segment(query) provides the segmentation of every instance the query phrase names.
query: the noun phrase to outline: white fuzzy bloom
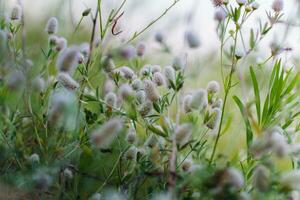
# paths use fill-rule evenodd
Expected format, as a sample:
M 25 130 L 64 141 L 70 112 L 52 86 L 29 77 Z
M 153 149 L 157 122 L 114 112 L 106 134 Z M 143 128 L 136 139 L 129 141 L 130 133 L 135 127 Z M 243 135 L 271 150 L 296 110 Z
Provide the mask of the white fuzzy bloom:
M 214 19 L 220 22 L 226 19 L 227 15 L 227 13 L 224 8 L 220 7 L 218 7 L 215 12 L 214 17 Z
M 131 144 L 134 144 L 136 140 L 136 132 L 134 128 L 130 128 L 126 136 L 126 141 Z
M 151 65 L 146 65 L 142 67 L 140 71 L 140 75 L 142 76 L 146 76 L 152 73 Z
M 146 50 L 146 46 L 145 43 L 141 42 L 139 43 L 138 43 L 136 48 L 137 54 L 137 55 L 141 57 L 144 56 Z
M 165 84 L 165 80 L 163 74 L 160 72 L 156 72 L 155 74 L 154 72 L 153 78 L 154 79 L 152 79 L 154 83 L 158 86 L 166 85 Z
M 150 135 L 146 142 L 146 146 L 150 147 L 148 148 L 153 148 L 157 146 L 158 142 L 158 141 L 157 137 L 153 134 L 151 135 Z
M 139 108 L 139 112 L 142 116 L 146 116 L 147 115 L 152 111 L 153 107 L 152 102 L 148 101 L 147 101 L 143 103 L 142 103 L 140 107 Z
M 183 111 L 186 113 L 190 112 L 192 109 L 191 110 L 192 95 L 188 94 L 189 95 L 184 96 L 182 104 Z
M 50 46 L 56 46 L 58 42 L 59 38 L 58 36 L 54 35 L 49 35 L 48 41 L 49 41 Z
M 131 80 L 135 78 L 136 76 L 134 72 L 131 68 L 127 66 L 124 66 L 120 68 L 121 75 L 126 79 Z
M 126 99 L 132 96 L 133 96 L 133 91 L 132 87 L 128 84 L 124 83 L 126 84 L 122 84 L 119 89 L 118 92 L 118 93 L 122 99 Z
M 234 168 L 230 167 L 231 168 L 226 169 L 223 176 L 223 183 L 225 184 L 229 184 L 231 186 L 236 188 L 237 189 L 241 189 L 243 187 L 244 183 L 244 178 L 242 173 L 238 170 Z
M 255 2 L 254 1 L 251 5 L 253 10 L 257 10 L 259 7 L 260 6 L 259 3 Z
M 274 0 L 272 5 L 272 9 L 276 12 L 281 12 L 283 9 L 284 5 L 283 0 Z
M 206 124 L 207 127 L 211 129 L 213 129 L 217 128 L 220 122 L 222 112 L 221 109 L 217 108 L 213 108 L 210 114 L 210 118 Z
M 40 159 L 39 155 L 35 153 L 31 155 L 27 158 L 29 162 L 34 163 L 39 163 Z
M 207 91 L 204 89 L 199 89 L 199 90 L 195 92 L 192 96 L 192 97 L 190 105 L 191 108 L 197 110 L 199 109 L 202 110 L 208 105 L 208 100 Z
M 73 177 L 73 173 L 70 169 L 66 168 L 65 170 L 64 168 L 63 175 L 64 173 L 64 177 L 66 177 L 68 179 L 72 179 Z
M 300 195 L 299 191 L 293 191 L 289 194 L 288 199 L 289 200 L 300 200 Z
M 101 60 L 101 63 L 105 72 L 107 73 L 112 72 L 112 71 L 115 67 L 115 64 L 112 58 L 110 57 L 112 56 L 103 56 Z
M 78 49 L 79 48 L 73 47 L 69 47 L 59 53 L 56 63 L 56 68 L 57 66 L 58 71 L 63 72 L 67 72 L 72 73 L 75 68 L 77 67 L 79 59 L 80 53 Z
M 125 58 L 126 59 L 131 59 L 135 57 L 136 57 L 137 53 L 135 48 L 131 45 L 127 46 L 121 49 L 121 56 Z
M 289 146 L 285 138 L 282 134 L 282 129 L 278 127 L 274 127 L 276 128 L 273 128 L 273 133 L 272 131 L 270 138 L 269 136 L 269 141 L 272 146 L 272 148 L 276 155 L 277 156 L 280 158 L 282 158 L 287 155 L 289 150 Z
M 193 161 L 191 159 L 187 159 L 183 161 L 185 162 L 182 163 L 182 167 L 183 171 L 187 171 L 185 172 L 189 171 L 193 164 Z
M 294 190 L 300 190 L 300 170 L 291 170 L 293 171 L 285 172 L 280 179 L 280 183 L 283 188 Z
M 224 1 L 225 0 L 211 0 L 214 6 L 217 7 L 223 5 Z
M 57 51 L 61 51 L 67 48 L 67 43 L 68 43 L 66 39 L 63 37 L 58 37 L 56 43 L 55 50 Z
M 255 169 L 253 173 L 253 186 L 260 190 L 261 191 L 266 191 L 269 185 L 269 171 L 266 167 L 262 165 L 258 165 Z
M 220 90 L 220 86 L 218 82 L 216 81 L 210 81 L 207 86 L 207 92 L 210 93 L 214 94 L 218 94 Z
M 60 72 L 57 76 L 57 81 L 66 88 L 71 90 L 75 90 L 75 89 L 79 88 L 79 84 L 67 73 L 64 72 Z
M 245 0 L 236 0 L 237 3 L 241 6 L 246 4 L 248 2 Z
M 146 94 L 146 96 L 149 100 L 153 102 L 157 101 L 160 97 L 157 89 L 154 83 L 150 80 L 145 80 L 144 83 L 144 90 Z
M 25 88 L 24 87 L 24 85 L 26 78 L 23 73 L 19 70 L 14 70 L 10 72 L 6 78 L 6 85 L 7 85 L 9 89 L 13 90 L 17 90 Z
M 45 88 L 46 84 L 44 79 L 39 76 L 35 78 L 34 78 L 32 82 L 33 89 L 37 91 L 38 92 L 43 92 Z
M 132 88 L 137 91 L 144 89 L 143 88 L 143 82 L 139 79 L 134 79 L 131 84 Z
M 90 53 L 90 44 L 88 43 L 82 43 L 80 46 L 80 51 L 84 57 L 84 58 L 88 58 L 88 57 Z
M 171 81 L 174 85 L 175 84 L 176 78 L 176 73 L 173 67 L 170 66 L 166 66 L 164 69 L 164 75 L 168 84 L 168 86 L 172 85 L 170 83 Z
M 195 32 L 189 31 L 187 31 L 185 36 L 188 44 L 190 48 L 198 48 L 200 45 L 200 41 L 198 36 Z
M 223 100 L 219 98 L 218 100 L 217 98 L 217 100 L 213 102 L 212 107 L 213 108 L 220 108 L 221 109 L 223 105 Z
M 103 90 L 104 94 L 106 94 L 110 92 L 113 92 L 115 88 L 115 84 L 113 80 L 111 79 L 107 79 L 104 84 Z
M 150 67 L 151 71 L 153 74 L 157 72 L 161 72 L 161 66 L 157 65 L 151 65 Z
M 127 161 L 128 160 L 132 161 L 136 160 L 137 152 L 137 148 L 134 146 L 132 146 L 125 152 L 124 157 Z
M 94 130 L 91 134 L 91 142 L 98 148 L 103 148 L 109 146 L 113 140 L 123 128 L 123 120 L 122 120 L 118 118 L 112 118 L 104 124 L 98 128 Z
M 58 29 L 58 22 L 57 18 L 53 17 L 51 17 L 47 22 L 45 29 L 45 31 L 49 34 L 56 34 Z
M 117 99 L 117 97 L 115 93 L 111 92 L 110 92 L 106 94 L 105 97 L 105 102 L 107 106 L 112 107 L 116 107 Z
M 138 91 L 137 91 L 135 96 L 138 103 L 141 104 L 145 102 L 146 100 L 146 94 L 144 90 L 140 90 Z
M 102 195 L 100 193 L 96 193 L 92 195 L 93 196 L 88 199 L 90 200 L 101 200 Z
M 186 67 L 187 61 L 187 60 L 186 56 L 182 55 L 180 56 L 176 56 L 173 61 L 172 66 L 176 71 L 182 70 Z
M 21 19 L 22 15 L 22 7 L 18 4 L 16 4 L 12 9 L 10 18 L 12 19 L 10 20 L 17 20 Z
M 192 132 L 191 133 L 191 128 L 190 124 L 184 124 L 179 126 L 178 126 L 175 131 L 174 138 L 175 139 L 177 144 L 181 145 L 181 146 L 187 143 L 189 140 L 191 136 Z

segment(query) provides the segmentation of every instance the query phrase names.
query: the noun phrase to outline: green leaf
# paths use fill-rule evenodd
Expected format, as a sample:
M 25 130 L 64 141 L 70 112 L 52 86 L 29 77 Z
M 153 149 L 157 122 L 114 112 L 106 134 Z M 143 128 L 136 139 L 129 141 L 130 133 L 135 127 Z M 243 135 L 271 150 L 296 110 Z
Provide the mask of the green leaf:
M 256 110 L 257 114 L 258 121 L 260 124 L 261 118 L 261 112 L 260 97 L 260 93 L 258 85 L 258 82 L 254 71 L 252 65 L 250 68 L 250 72 L 253 85 L 255 97 Z

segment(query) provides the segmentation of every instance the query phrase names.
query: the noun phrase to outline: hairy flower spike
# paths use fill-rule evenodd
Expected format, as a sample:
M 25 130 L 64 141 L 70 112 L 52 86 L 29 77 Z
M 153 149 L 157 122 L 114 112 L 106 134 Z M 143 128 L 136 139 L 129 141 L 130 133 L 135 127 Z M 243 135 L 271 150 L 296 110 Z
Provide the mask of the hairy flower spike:
M 191 108 L 197 110 L 199 109 L 202 110 L 208 105 L 208 100 L 207 91 L 204 89 L 199 89 L 199 90 L 195 92 L 192 96 L 192 97 L 190 105 Z
M 130 85 L 128 84 L 122 84 L 120 87 L 118 92 L 119 92 L 120 97 L 122 97 L 122 99 L 126 99 L 132 96 L 133 96 L 133 91 Z
M 192 108 L 191 110 L 192 95 L 188 94 L 189 95 L 184 96 L 182 104 L 183 110 L 185 113 L 191 112 Z
M 133 46 L 129 45 L 130 46 L 123 47 L 121 50 L 121 56 L 125 58 L 126 59 L 134 59 L 132 58 L 136 57 L 137 53 L 135 48 Z
M 266 191 L 269 185 L 269 173 L 268 169 L 264 166 L 262 165 L 258 165 L 255 169 L 253 173 L 253 186 L 260 190 L 261 191 Z
M 222 1 L 224 0 L 211 0 L 213 4 L 215 7 L 222 6 L 224 2 Z
M 60 72 L 57 77 L 58 82 L 66 88 L 71 90 L 75 90 L 75 89 L 79 88 L 79 84 L 67 73 L 63 72 Z
M 157 101 L 160 97 L 156 87 L 154 83 L 150 80 L 145 80 L 144 83 L 144 88 L 146 95 L 146 96 L 149 100 L 153 102 Z
M 176 71 L 183 70 L 184 70 L 184 67 L 185 69 L 187 63 L 187 59 L 186 56 L 182 55 L 180 56 L 176 56 L 173 61 L 172 66 Z
M 16 4 L 12 9 L 10 18 L 12 19 L 10 20 L 20 20 L 22 16 L 22 7 L 18 4 Z
M 91 142 L 98 148 L 104 148 L 109 146 L 113 140 L 117 135 L 123 128 L 123 120 L 122 120 L 118 118 L 112 118 L 104 124 L 98 128 L 94 130 L 91 134 Z
M 57 51 L 61 51 L 65 49 L 66 47 L 67 49 L 67 40 L 63 37 L 58 37 L 56 41 L 55 51 L 56 50 Z
M 117 97 L 115 93 L 111 92 L 109 92 L 109 93 L 105 95 L 105 102 L 107 106 L 112 107 L 110 108 L 116 107 L 117 101 Z
M 45 31 L 49 34 L 56 34 L 58 29 L 58 21 L 55 17 L 51 17 L 47 22 L 45 29 Z
M 153 107 L 152 102 L 148 101 L 147 101 L 143 103 L 142 104 L 139 108 L 139 113 L 142 115 L 140 116 L 145 116 L 147 115 L 152 111 Z
M 138 103 L 141 104 L 145 102 L 146 100 L 146 94 L 144 90 L 140 90 L 138 91 L 137 91 L 135 96 Z
M 134 144 L 136 140 L 136 132 L 134 128 L 130 128 L 126 136 L 126 141 L 131 144 Z
M 146 49 L 146 44 L 142 42 L 138 43 L 136 49 L 137 49 L 136 52 L 137 50 L 137 55 L 140 57 L 144 56 Z
M 165 80 L 163 74 L 159 72 L 155 72 L 157 73 L 154 73 L 153 78 L 153 82 L 158 86 L 166 85 L 165 84 Z
M 136 76 L 133 70 L 130 68 L 126 66 L 124 66 L 120 68 L 121 75 L 126 79 L 131 80 L 135 78 Z
M 131 85 L 134 90 L 138 91 L 143 89 L 143 83 L 140 79 L 137 79 L 133 80 Z
M 216 81 L 210 81 L 207 86 L 207 92 L 213 94 L 218 94 L 220 90 L 220 86 L 218 82 Z
M 234 168 L 231 167 L 227 169 L 224 172 L 222 179 L 224 185 L 229 185 L 237 189 L 241 189 L 243 187 L 244 183 L 244 178 L 241 172 L 238 170 Z
M 137 152 L 137 148 L 135 146 L 131 146 L 125 153 L 124 158 L 127 160 L 133 161 L 136 160 Z
M 78 48 L 76 47 L 69 47 L 59 53 L 56 63 L 56 68 L 57 66 L 58 71 L 63 72 L 65 72 L 72 73 L 78 64 L 80 54 Z
M 185 35 L 187 42 L 190 48 L 198 48 L 200 45 L 200 41 L 198 36 L 195 32 L 189 31 L 187 31 Z
M 225 20 L 227 16 L 227 13 L 224 8 L 220 7 L 218 8 L 217 8 L 214 15 L 214 19 L 220 22 Z
M 181 146 L 185 144 L 189 141 L 190 136 L 191 138 L 192 131 L 191 133 L 191 128 L 190 124 L 185 124 L 178 126 L 175 131 L 174 139 L 175 139 L 177 144 L 181 145 Z
M 158 142 L 158 138 L 153 134 L 151 135 L 150 135 L 146 142 L 146 144 L 149 148 L 153 148 L 157 146 Z
M 219 124 L 221 116 L 222 111 L 220 110 L 222 109 L 217 108 L 213 108 L 210 114 L 210 118 L 208 122 L 206 124 L 207 127 L 213 130 L 213 129 L 217 128 L 217 127 Z
M 169 66 L 166 66 L 164 69 L 164 75 L 168 84 L 168 86 L 171 86 L 171 81 L 174 85 L 176 80 L 176 73 L 173 67 Z
M 276 12 L 281 12 L 283 10 L 283 6 L 284 6 L 283 0 L 274 0 L 272 5 L 272 9 Z

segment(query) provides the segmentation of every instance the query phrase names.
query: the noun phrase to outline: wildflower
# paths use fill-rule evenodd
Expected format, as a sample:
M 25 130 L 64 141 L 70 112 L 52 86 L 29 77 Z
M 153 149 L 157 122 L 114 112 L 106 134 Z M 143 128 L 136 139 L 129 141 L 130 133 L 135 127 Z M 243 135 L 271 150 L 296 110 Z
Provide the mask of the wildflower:
M 191 128 L 190 124 L 185 124 L 178 126 L 175 131 L 174 138 L 176 141 L 176 143 L 182 146 L 182 145 L 186 144 L 191 136 L 192 132 L 191 133 Z
M 113 59 L 112 60 L 111 56 L 104 56 L 103 58 L 102 56 L 101 63 L 104 69 L 104 71 L 108 73 L 112 71 L 115 67 L 115 65 Z
M 146 99 L 146 95 L 145 91 L 141 90 L 140 90 L 138 91 L 137 91 L 135 96 L 137 101 L 139 101 L 137 102 L 141 104 L 144 103 Z
M 211 0 L 214 6 L 217 7 L 223 5 L 224 1 L 223 3 L 223 0 Z
M 49 34 L 56 34 L 58 29 L 58 21 L 55 17 L 51 17 L 47 22 L 45 29 L 45 31 Z
M 145 54 L 146 48 L 146 47 L 145 43 L 141 42 L 139 43 L 138 44 L 136 48 L 137 50 L 137 54 L 140 58 L 141 57 Z
M 119 89 L 119 91 L 118 91 L 120 96 L 124 99 L 126 99 L 132 96 L 133 95 L 133 91 L 130 85 L 128 84 L 122 84 Z
M 164 36 L 161 32 L 157 32 L 155 35 L 155 40 L 159 43 L 163 43 L 164 41 Z
M 198 48 L 200 45 L 200 41 L 198 37 L 194 32 L 190 31 L 189 31 L 187 32 L 186 33 L 186 39 L 188 44 L 190 48 Z
M 20 5 L 16 4 L 12 9 L 10 18 L 12 19 L 10 20 L 17 20 L 21 19 L 22 13 L 22 7 Z
M 126 141 L 131 144 L 133 144 L 136 140 L 136 132 L 134 128 L 131 128 L 128 132 L 126 136 Z
M 110 92 L 114 92 L 113 91 L 115 88 L 115 84 L 113 80 L 109 79 L 107 79 L 104 83 L 103 91 L 105 95 L 106 94 Z
M 138 149 L 134 146 L 132 146 L 125 152 L 124 156 L 126 160 L 128 160 L 132 161 L 136 160 L 137 150 Z
M 121 50 L 121 56 L 125 58 L 126 59 L 131 59 L 135 57 L 136 57 L 137 52 L 136 51 L 136 50 L 133 46 L 129 45 L 130 46 L 123 47 Z
M 146 144 L 149 148 L 153 148 L 158 144 L 158 140 L 156 136 L 152 134 L 153 135 L 150 135 L 146 142 Z
M 115 93 L 111 92 L 110 92 L 106 94 L 105 97 L 105 102 L 107 106 L 112 108 L 116 106 L 117 101 L 117 97 Z
M 254 1 L 251 5 L 253 10 L 257 10 L 259 7 L 260 6 L 259 3 L 255 2 Z
M 154 73 L 153 77 L 153 81 L 157 86 L 161 86 L 165 84 L 165 80 L 163 75 L 161 74 L 163 73 L 157 72 L 155 73 Z
M 103 148 L 108 146 L 122 129 L 123 129 L 123 122 L 121 119 L 117 118 L 112 118 L 104 124 L 98 128 L 94 130 L 91 134 L 91 142 L 98 148 Z
M 69 47 L 59 53 L 56 63 L 56 68 L 57 66 L 58 71 L 62 72 L 66 72 L 71 73 L 75 69 L 78 64 L 79 55 L 80 55 L 78 48 L 74 47 Z
M 170 86 L 173 84 L 175 84 L 176 78 L 176 73 L 173 67 L 169 66 L 166 66 L 164 69 L 164 75 L 167 81 L 169 87 Z
M 281 186 L 286 189 L 297 190 L 299 190 L 300 188 L 300 170 L 291 170 L 293 171 L 286 172 L 281 176 L 280 181 Z
M 161 67 L 158 65 L 151 65 L 150 67 L 151 71 L 153 74 L 157 72 L 161 72 Z
M 223 185 L 229 185 L 237 189 L 241 189 L 243 187 L 244 183 L 244 178 L 241 172 L 238 170 L 232 167 L 225 169 L 222 179 L 223 179 L 222 182 Z
M 34 163 L 39 163 L 40 159 L 39 155 L 35 153 L 31 155 L 27 158 L 29 162 Z
M 45 89 L 46 84 L 44 79 L 39 76 L 37 76 L 37 77 L 33 79 L 32 84 L 33 89 L 37 91 L 38 92 L 43 92 Z
M 218 82 L 216 81 L 210 81 L 207 86 L 207 92 L 210 94 L 218 94 L 220 90 L 220 86 Z
M 64 177 L 66 177 L 68 179 L 72 179 L 73 177 L 73 173 L 70 169 L 66 168 L 65 168 L 63 172 Z
M 90 44 L 88 43 L 82 43 L 80 46 L 80 51 L 84 57 L 84 58 L 88 58 L 88 57 L 90 53 Z
M 142 104 L 139 108 L 139 113 L 142 115 L 140 116 L 145 116 L 149 114 L 152 110 L 153 107 L 152 102 L 148 101 L 147 101 L 143 103 Z
M 187 113 L 191 111 L 192 110 L 191 107 L 192 95 L 188 94 L 189 95 L 184 96 L 182 105 L 184 106 L 182 106 L 185 113 Z
M 182 167 L 183 171 L 187 172 L 187 170 L 188 172 L 191 167 L 193 163 L 194 162 L 190 159 L 185 159 L 183 163 L 182 162 Z
M 121 75 L 126 79 L 131 80 L 136 77 L 136 76 L 133 70 L 130 68 L 126 66 L 124 66 L 120 68 Z
M 224 8 L 220 7 L 218 8 L 217 8 L 214 15 L 214 19 L 220 22 L 226 19 L 227 15 L 227 13 Z
M 268 169 L 264 166 L 262 165 L 258 165 L 255 169 L 253 173 L 253 186 L 260 190 L 260 191 L 264 191 L 267 190 L 269 183 L 268 178 L 269 180 L 269 173 Z
M 90 200 L 101 200 L 102 195 L 100 193 L 97 193 L 93 194 L 91 198 L 88 199 Z
M 50 186 L 52 182 L 52 178 L 47 174 L 44 172 L 38 172 L 38 173 L 34 175 L 33 180 L 35 181 L 35 185 L 36 189 L 43 191 L 44 191 Z
M 237 3 L 241 6 L 245 5 L 247 2 L 246 0 L 236 0 Z
M 142 76 L 146 76 L 151 74 L 152 72 L 151 66 L 150 65 L 146 65 L 142 67 L 140 71 L 140 75 Z
M 283 9 L 284 3 L 283 5 L 283 0 L 274 0 L 272 5 L 272 9 L 276 12 L 281 12 Z
M 67 40 L 63 37 L 58 37 L 56 43 L 55 51 L 56 49 L 56 51 L 60 51 L 64 50 L 67 46 Z
M 144 83 L 144 88 L 146 95 L 146 96 L 149 100 L 153 102 L 157 101 L 160 97 L 156 87 L 154 83 L 150 80 L 145 80 Z
M 6 83 L 7 87 L 11 90 L 22 90 L 20 89 L 24 88 L 25 78 L 24 74 L 20 71 L 18 70 L 14 70 L 10 72 L 6 78 Z
M 213 108 L 220 108 L 221 109 L 223 105 L 223 100 L 220 98 L 218 99 L 217 100 L 213 102 L 212 107 Z
M 143 89 L 143 82 L 139 79 L 135 79 L 133 80 L 131 85 L 134 90 L 138 91 L 142 89 Z
M 176 71 L 182 70 L 186 67 L 187 59 L 186 61 L 186 56 L 179 56 L 175 57 L 173 61 L 172 66 Z
M 75 90 L 75 89 L 79 88 L 79 84 L 67 73 L 63 72 L 60 72 L 57 77 L 58 82 L 66 88 L 71 90 Z
M 193 109 L 198 110 L 198 109 L 202 110 L 208 105 L 208 101 L 207 92 L 205 89 L 199 89 L 199 90 L 195 92 L 192 96 L 191 102 L 190 103 L 190 107 Z
M 56 46 L 58 42 L 59 39 L 60 38 L 55 35 L 50 35 L 48 39 L 50 47 L 51 46 Z
M 285 138 L 282 134 L 282 129 L 279 127 L 274 127 L 271 131 L 271 136 L 269 138 L 269 142 L 272 146 L 272 148 L 276 155 L 280 158 L 285 157 L 283 156 L 287 155 L 289 148 L 288 144 Z
M 206 124 L 207 127 L 211 129 L 215 129 L 219 124 L 221 116 L 222 111 L 220 110 L 222 109 L 217 108 L 213 108 L 210 114 L 210 117 L 207 123 Z

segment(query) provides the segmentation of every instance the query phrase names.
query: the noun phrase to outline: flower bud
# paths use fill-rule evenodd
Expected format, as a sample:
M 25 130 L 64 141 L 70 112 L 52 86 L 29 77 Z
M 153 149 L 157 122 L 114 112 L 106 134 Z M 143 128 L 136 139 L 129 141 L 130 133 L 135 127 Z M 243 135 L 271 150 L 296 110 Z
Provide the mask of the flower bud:
M 214 19 L 220 22 L 225 20 L 227 16 L 227 12 L 223 9 L 225 8 L 220 7 L 218 8 L 217 8 L 214 15 Z
M 149 100 L 153 102 L 157 101 L 160 97 L 156 87 L 154 83 L 150 80 L 145 80 L 144 83 L 144 88 L 146 95 L 146 96 Z
M 67 73 L 63 72 L 60 72 L 57 77 L 58 82 L 62 85 L 67 89 L 74 90 L 78 88 L 79 88 L 79 84 Z
M 51 17 L 47 22 L 45 29 L 45 31 L 49 34 L 56 34 L 58 29 L 58 21 L 55 17 Z
M 119 92 L 120 97 L 122 97 L 122 99 L 126 99 L 132 96 L 133 96 L 133 91 L 130 85 L 128 84 L 122 84 L 120 87 L 118 92 Z
M 121 119 L 117 118 L 112 118 L 104 124 L 98 128 L 94 130 L 91 134 L 91 142 L 98 148 L 103 148 L 109 146 L 113 140 L 117 135 L 123 128 L 123 122 Z
M 133 46 L 129 45 L 130 46 L 123 47 L 121 50 L 121 56 L 126 59 L 134 59 L 132 58 L 136 57 L 137 53 L 135 48 Z
M 161 72 L 161 67 L 158 65 L 151 65 L 150 67 L 152 74 L 156 73 L 157 72 Z
M 186 32 L 186 37 L 185 35 L 188 44 L 190 48 L 198 48 L 200 46 L 200 42 L 199 37 L 196 35 L 197 34 L 191 31 L 187 31 L 189 32 Z
M 191 128 L 190 124 L 185 124 L 178 126 L 175 131 L 175 135 L 174 139 L 177 141 L 175 142 L 181 146 L 185 144 L 189 141 L 190 136 L 191 138 L 192 131 L 191 133 Z
M 50 35 L 48 39 L 50 47 L 51 46 L 56 46 L 58 42 L 59 38 L 58 36 L 54 35 Z
M 144 103 L 146 100 L 146 94 L 144 90 L 139 90 L 138 92 L 137 90 L 135 97 L 136 95 L 136 99 L 140 105 L 141 104 Z
M 67 40 L 63 37 L 58 37 L 56 43 L 55 50 L 57 51 L 61 51 L 65 49 L 66 47 L 67 49 Z
M 191 111 L 192 110 L 191 107 L 192 95 L 188 94 L 189 95 L 184 96 L 182 105 L 183 109 L 184 112 L 187 113 Z
M 259 7 L 260 6 L 259 3 L 255 2 L 254 1 L 251 5 L 253 10 L 257 10 Z
M 20 5 L 16 4 L 12 9 L 10 18 L 12 19 L 10 20 L 17 20 L 21 19 L 22 15 L 22 7 Z
M 245 0 L 236 0 L 237 3 L 241 6 L 245 5 L 247 1 Z
M 221 114 L 222 113 L 221 109 L 217 108 L 213 108 L 210 114 L 210 118 L 208 122 L 206 124 L 207 127 L 211 129 L 213 129 L 217 128 L 220 122 Z
M 211 94 L 218 94 L 220 90 L 220 86 L 218 82 L 216 81 L 210 81 L 207 86 L 207 92 Z

